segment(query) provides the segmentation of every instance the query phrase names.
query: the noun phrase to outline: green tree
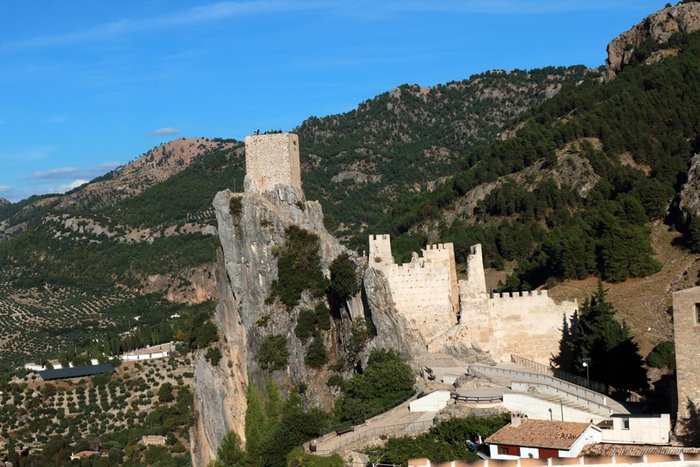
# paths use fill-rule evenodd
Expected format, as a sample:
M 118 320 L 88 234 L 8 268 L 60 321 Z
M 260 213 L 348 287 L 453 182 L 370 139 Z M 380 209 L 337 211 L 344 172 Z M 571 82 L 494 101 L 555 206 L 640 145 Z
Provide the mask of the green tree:
M 330 268 L 330 277 L 329 292 L 335 296 L 338 300 L 343 301 L 357 294 L 360 289 L 360 282 L 356 272 L 355 264 L 351 261 L 347 253 L 343 253 L 332 261 Z
M 158 392 L 158 401 L 164 403 L 171 402 L 174 400 L 172 383 L 166 382 L 161 385 Z

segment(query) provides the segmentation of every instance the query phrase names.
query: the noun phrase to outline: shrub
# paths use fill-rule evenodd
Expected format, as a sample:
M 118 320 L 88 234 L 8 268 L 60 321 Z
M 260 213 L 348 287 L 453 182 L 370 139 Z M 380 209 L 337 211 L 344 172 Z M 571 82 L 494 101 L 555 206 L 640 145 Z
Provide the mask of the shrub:
M 320 267 L 319 240 L 318 236 L 301 228 L 291 225 L 285 231 L 286 239 L 284 245 L 277 249 L 276 254 L 278 258 L 278 278 L 272 285 L 272 297 L 277 297 L 290 309 L 297 304 L 304 290 L 310 290 L 314 296 L 320 296 L 325 291 L 327 284 Z
M 307 309 L 302 309 L 299 314 L 296 327 L 295 328 L 295 334 L 304 344 L 316 331 L 317 319 L 316 314 L 314 311 Z
M 278 334 L 274 335 L 266 336 L 261 343 L 259 355 L 259 363 L 262 369 L 273 371 L 281 369 L 287 365 L 288 357 L 287 342 L 285 336 Z
M 646 362 L 650 367 L 661 368 L 675 369 L 675 346 L 673 341 L 663 341 L 655 346 L 646 358 Z
M 211 346 L 207 351 L 205 355 L 206 360 L 209 361 L 212 366 L 217 366 L 222 357 L 222 354 L 217 346 Z
M 314 368 L 320 368 L 328 362 L 328 358 L 323 340 L 319 337 L 317 335 L 312 341 L 309 347 L 306 352 L 305 358 L 305 362 L 307 366 Z
M 353 296 L 358 293 L 360 289 L 360 285 L 358 277 L 356 273 L 355 265 L 350 259 L 347 253 L 343 253 L 333 260 L 330 266 L 330 280 L 329 291 L 340 300 L 345 300 Z
M 236 217 L 240 217 L 240 216 L 242 212 L 242 201 L 241 197 L 237 196 L 233 196 L 230 200 L 229 209 L 231 216 Z

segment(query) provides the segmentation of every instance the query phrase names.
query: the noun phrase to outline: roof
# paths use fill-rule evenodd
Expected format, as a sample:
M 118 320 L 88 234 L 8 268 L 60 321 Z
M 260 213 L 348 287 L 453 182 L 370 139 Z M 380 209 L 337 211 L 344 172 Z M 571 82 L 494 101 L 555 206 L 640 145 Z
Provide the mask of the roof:
M 621 455 L 632 456 L 639 456 L 651 454 L 673 455 L 677 455 L 681 453 L 694 454 L 700 454 L 700 448 L 696 447 L 689 447 L 661 445 L 627 444 L 601 443 L 587 449 L 585 452 L 587 454 L 592 453 L 603 456 Z
M 561 449 L 565 450 L 571 448 L 576 440 L 583 434 L 590 425 L 586 423 L 567 422 L 543 420 L 535 420 L 527 419 L 520 422 L 519 426 L 507 425 L 486 439 L 485 442 L 489 444 L 494 444 L 557 449 Z
M 76 367 L 39 371 L 38 374 L 44 381 L 49 380 L 73 378 L 79 377 L 90 376 L 114 371 L 113 365 L 107 364 L 99 364 L 97 365 L 75 366 Z

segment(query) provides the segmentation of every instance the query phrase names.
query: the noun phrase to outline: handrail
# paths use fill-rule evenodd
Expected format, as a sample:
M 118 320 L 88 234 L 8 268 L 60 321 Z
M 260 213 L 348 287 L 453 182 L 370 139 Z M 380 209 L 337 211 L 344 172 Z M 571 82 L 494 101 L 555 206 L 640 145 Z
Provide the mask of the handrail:
M 582 386 L 597 392 L 605 394 L 607 393 L 607 386 L 602 383 L 595 381 L 591 381 L 578 375 L 574 375 L 563 370 L 555 369 L 541 363 L 513 354 L 511 354 L 511 362 L 530 368 L 541 373 L 548 374 L 559 379 L 573 383 L 579 386 Z
M 473 364 L 468 367 L 467 372 L 471 368 L 482 368 L 487 372 L 493 372 L 517 376 L 522 375 L 526 375 L 535 379 L 542 379 L 556 382 L 556 383 L 566 387 L 572 388 L 579 392 L 589 395 L 591 398 L 600 400 L 607 404 L 607 398 L 605 395 L 580 386 L 574 383 L 559 379 L 553 376 L 547 374 L 530 372 L 512 369 L 507 369 L 477 364 Z
M 531 382 L 513 381 L 513 384 L 521 384 L 523 385 L 540 387 L 545 386 L 553 389 L 555 393 L 560 394 L 564 394 L 564 397 L 570 400 L 573 398 L 578 402 L 581 402 L 588 406 L 593 406 L 606 412 L 606 415 L 610 415 L 613 411 L 607 405 L 599 403 L 595 401 L 581 397 L 577 394 L 572 393 L 556 387 L 547 383 Z M 522 393 L 522 391 L 518 391 L 518 392 Z M 575 401 L 571 401 L 572 403 Z
M 315 454 L 322 455 L 329 455 L 346 447 L 373 437 L 401 433 L 410 433 L 423 432 L 435 425 L 432 420 L 430 421 L 414 421 L 401 424 L 376 427 L 348 437 L 340 442 L 334 449 L 318 450 L 314 451 Z M 307 445 L 310 446 L 314 443 L 312 441 Z M 338 434 L 338 437 L 343 436 Z M 307 450 L 310 450 L 307 446 Z

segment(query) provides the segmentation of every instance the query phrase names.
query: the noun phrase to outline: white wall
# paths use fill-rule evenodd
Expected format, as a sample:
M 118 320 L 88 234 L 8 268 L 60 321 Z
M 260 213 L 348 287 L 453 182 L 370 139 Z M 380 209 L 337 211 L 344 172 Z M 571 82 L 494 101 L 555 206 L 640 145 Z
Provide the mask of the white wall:
M 409 410 L 412 412 L 435 412 L 445 407 L 450 400 L 450 392 L 445 390 L 438 390 L 424 396 L 414 401 L 409 404 Z
M 564 416 L 563 421 L 570 422 L 580 422 L 587 423 L 593 420 L 595 424 L 605 418 L 594 413 L 581 410 L 564 405 L 560 405 L 558 402 L 542 400 L 526 394 L 516 393 L 504 393 L 503 398 L 503 406 L 511 412 L 516 413 L 524 413 L 529 419 L 550 420 L 550 413 L 549 409 L 551 409 L 551 419 L 554 420 L 562 421 L 562 409 Z
M 629 429 L 624 429 L 624 420 L 626 417 L 612 417 L 613 429 L 608 429 L 602 430 L 602 434 L 604 442 L 615 443 L 648 444 L 668 444 L 670 441 L 671 423 L 669 414 L 662 414 L 657 416 L 641 417 L 627 417 L 629 421 Z

